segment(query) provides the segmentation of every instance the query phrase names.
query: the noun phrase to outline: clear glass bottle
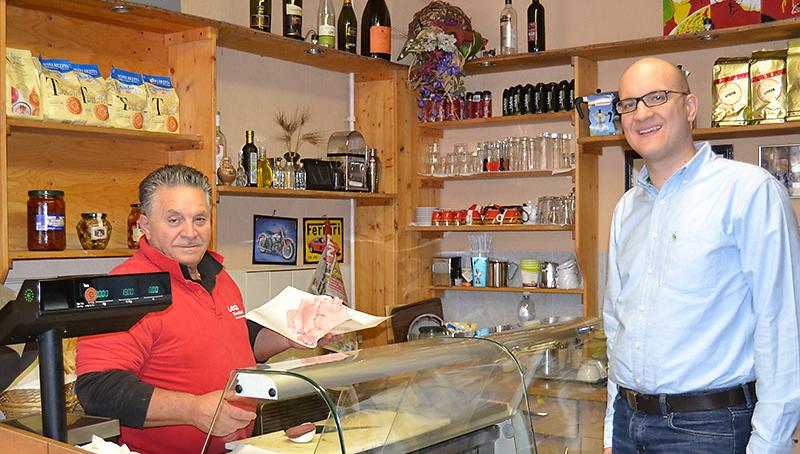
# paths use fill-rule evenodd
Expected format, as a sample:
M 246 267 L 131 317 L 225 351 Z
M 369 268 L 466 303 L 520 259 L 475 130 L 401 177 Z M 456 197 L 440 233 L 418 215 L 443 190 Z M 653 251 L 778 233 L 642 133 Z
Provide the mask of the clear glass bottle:
M 227 143 L 226 138 L 221 130 L 221 124 L 220 113 L 216 111 L 216 126 L 215 139 L 216 161 L 216 169 L 219 169 L 223 159 L 226 155 Z M 221 184 L 221 181 L 217 178 L 216 184 Z
M 520 325 L 524 327 L 527 323 L 535 320 L 536 316 L 535 305 L 530 299 L 530 295 L 524 293 L 522 297 L 518 304 L 518 318 Z
M 277 157 L 275 167 L 273 170 L 273 188 L 279 189 L 283 189 L 286 187 L 285 182 L 285 171 L 284 164 L 282 158 Z
M 501 12 L 500 21 L 500 32 L 501 36 L 500 43 L 500 51 L 501 55 L 512 55 L 517 53 L 517 14 L 512 5 L 512 0 L 505 0 L 505 6 Z
M 318 12 L 317 30 L 318 34 L 318 42 L 320 46 L 330 47 L 332 48 L 336 46 L 336 26 L 335 11 L 333 5 L 332 0 L 320 0 L 320 4 Z
M 234 186 L 247 186 L 247 172 L 244 166 L 244 151 L 239 149 L 238 156 L 238 165 L 236 173 L 236 178 L 234 182 Z
M 260 148 L 258 152 L 257 171 L 258 188 L 269 188 L 272 186 L 273 176 L 273 170 L 270 165 L 266 155 L 266 149 Z
M 300 190 L 306 190 L 306 171 L 302 163 L 299 163 L 297 168 L 295 172 L 295 189 Z
M 295 189 L 295 183 L 296 183 L 295 179 L 296 169 L 295 165 L 292 161 L 286 160 L 284 168 L 284 187 L 287 189 Z

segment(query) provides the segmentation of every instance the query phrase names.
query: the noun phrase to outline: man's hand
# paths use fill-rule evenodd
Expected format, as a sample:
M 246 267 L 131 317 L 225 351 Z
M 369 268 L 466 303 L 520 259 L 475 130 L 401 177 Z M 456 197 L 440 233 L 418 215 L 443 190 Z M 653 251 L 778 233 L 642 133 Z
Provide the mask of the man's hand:
M 603 454 L 612 454 L 612 448 L 606 448 L 603 450 Z
M 248 425 L 256 416 L 254 412 L 243 409 L 232 404 L 225 400 L 222 404 L 220 411 L 211 433 L 212 436 L 226 436 Z M 211 423 L 218 404 L 223 391 L 219 390 L 202 395 L 195 396 L 192 408 L 193 412 L 192 424 L 204 433 L 208 433 L 211 428 Z M 226 399 L 233 396 L 233 393 L 229 391 L 226 395 Z

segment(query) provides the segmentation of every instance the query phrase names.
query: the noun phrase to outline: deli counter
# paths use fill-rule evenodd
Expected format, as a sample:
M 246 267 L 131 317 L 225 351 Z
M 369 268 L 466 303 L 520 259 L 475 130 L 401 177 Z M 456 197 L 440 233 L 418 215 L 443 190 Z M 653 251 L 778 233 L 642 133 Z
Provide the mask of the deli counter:
M 228 404 L 255 410 L 257 415 L 253 437 L 227 441 L 224 449 L 244 453 L 255 447 L 267 453 L 470 453 L 595 452 L 602 447 L 602 433 L 581 433 L 583 420 L 591 414 L 601 430 L 605 395 L 605 372 L 600 363 L 594 368 L 591 345 L 596 345 L 597 319 L 500 333 L 484 338 L 441 337 L 239 369 L 232 372 L 227 385 L 225 403 L 221 402 L 217 414 Z M 577 414 L 581 400 L 593 405 L 586 415 Z

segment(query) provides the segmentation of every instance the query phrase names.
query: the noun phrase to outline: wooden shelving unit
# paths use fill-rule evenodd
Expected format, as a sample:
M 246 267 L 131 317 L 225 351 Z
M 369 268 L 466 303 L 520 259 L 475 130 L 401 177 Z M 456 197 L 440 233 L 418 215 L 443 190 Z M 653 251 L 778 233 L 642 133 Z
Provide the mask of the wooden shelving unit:
M 287 189 L 260 188 L 228 186 L 218 186 L 217 191 L 220 195 L 231 196 L 262 197 L 289 198 L 330 199 L 346 199 L 385 201 L 389 202 L 397 197 L 395 194 L 385 194 L 364 192 L 344 191 L 297 190 Z
M 166 150 L 172 151 L 201 149 L 203 145 L 203 139 L 200 135 L 178 134 L 172 134 L 111 128 L 107 128 L 51 122 L 10 118 L 7 122 L 8 126 L 8 134 L 23 133 L 37 134 L 43 136 L 50 136 L 54 140 L 59 140 L 59 137 L 73 137 L 79 139 L 93 140 L 120 141 L 130 141 L 157 144 L 163 144 Z
M 575 172 L 574 169 L 567 169 L 563 170 L 546 170 L 524 171 L 485 172 L 466 175 L 451 175 L 445 176 L 419 174 L 419 178 L 424 182 L 428 181 L 433 182 L 460 181 L 465 180 L 483 180 L 504 179 L 525 178 L 538 177 L 536 178 L 557 177 L 574 177 Z
M 800 132 L 800 122 L 784 122 L 786 123 L 756 125 L 734 126 L 711 128 L 698 128 L 694 130 L 693 137 L 697 140 L 731 139 L 736 138 L 760 137 L 773 135 L 790 134 L 794 134 Z M 614 135 L 612 136 L 584 137 L 578 139 L 578 144 L 583 146 L 585 151 L 596 153 L 602 153 L 602 148 L 612 146 L 627 146 L 627 142 L 624 135 Z
M 590 60 L 594 62 L 698 50 L 731 46 L 746 43 L 763 42 L 796 38 L 800 32 L 800 19 L 788 19 L 782 21 L 724 29 L 681 35 L 662 37 L 654 37 L 589 45 L 572 48 L 550 50 L 534 54 L 527 53 L 470 61 L 465 69 L 469 75 L 494 73 L 545 67 L 569 65 L 574 57 Z
M 26 251 L 15 250 L 9 251 L 9 255 L 12 260 L 26 260 L 49 259 L 65 259 L 96 258 L 128 257 L 134 254 L 137 250 L 113 248 L 115 249 L 94 250 L 70 249 L 62 251 Z
M 573 231 L 575 226 L 569 225 L 518 225 L 510 224 L 508 225 L 476 225 L 454 226 L 409 226 L 406 230 L 417 232 L 556 232 Z
M 555 112 L 540 114 L 533 114 L 506 116 L 501 116 L 486 118 L 481 118 L 423 123 L 418 124 L 422 128 L 440 130 L 476 128 L 522 124 L 551 122 L 573 120 L 574 111 L 565 111 L 563 112 Z
M 480 292 L 493 292 L 516 293 L 530 293 L 553 294 L 575 294 L 579 295 L 583 293 L 583 289 L 555 289 L 531 287 L 479 287 L 457 286 L 431 286 L 430 289 L 436 291 L 457 291 Z

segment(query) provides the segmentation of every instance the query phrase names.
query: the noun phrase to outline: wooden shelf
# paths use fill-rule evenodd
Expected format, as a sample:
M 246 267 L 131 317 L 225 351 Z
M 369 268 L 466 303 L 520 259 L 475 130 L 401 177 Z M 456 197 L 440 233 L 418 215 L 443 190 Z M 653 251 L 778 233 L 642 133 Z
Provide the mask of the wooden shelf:
M 741 138 L 800 133 L 800 121 L 773 124 L 769 124 L 738 126 L 734 126 L 711 128 L 698 128 L 693 131 L 693 138 L 696 140 L 708 140 Z M 614 135 L 612 136 L 584 137 L 578 139 L 578 144 L 583 145 L 584 151 L 593 152 L 602 152 L 602 147 L 617 146 L 628 146 L 626 141 L 624 135 Z
M 374 200 L 378 201 L 395 199 L 397 195 L 391 194 L 379 194 L 364 192 L 306 190 L 302 190 L 263 188 L 224 186 L 217 186 L 217 191 L 220 195 L 231 196 L 237 196 L 285 198 L 331 199 L 341 199 Z
M 94 258 L 131 257 L 137 250 L 125 249 L 84 250 L 82 249 L 69 249 L 62 251 L 41 251 L 13 250 L 9 251 L 9 258 L 12 260 L 29 260 L 52 259 Z
M 562 170 L 546 170 L 524 171 L 484 172 L 466 175 L 454 175 L 442 176 L 417 174 L 422 181 L 433 181 L 437 182 L 442 181 L 477 180 L 510 179 L 517 178 L 542 177 L 570 177 L 574 176 L 574 169 L 566 169 Z
M 793 39 L 800 33 L 800 19 L 789 19 L 781 21 L 710 31 L 710 39 L 704 39 L 706 32 L 663 37 L 661 36 L 606 43 L 602 43 L 570 48 L 551 50 L 533 54 L 528 53 L 475 60 L 468 62 L 465 69 L 468 75 L 495 73 L 554 66 L 569 65 L 575 56 L 595 61 L 602 61 L 715 48 L 762 42 Z
M 407 231 L 428 232 L 551 232 L 570 231 L 574 230 L 574 226 L 570 225 L 528 225 L 511 224 L 507 225 L 476 225 L 454 226 L 408 226 Z
M 458 286 L 431 286 L 430 289 L 434 291 L 460 291 L 483 292 L 498 292 L 521 293 L 539 293 L 562 294 L 582 294 L 584 289 L 556 289 L 529 287 L 480 287 Z
M 564 121 L 573 119 L 573 111 L 565 111 L 540 114 L 534 114 L 503 116 L 484 118 L 477 118 L 461 120 L 445 121 L 438 122 L 420 123 L 419 126 L 423 128 L 440 130 L 459 129 L 487 127 L 535 123 Z
M 167 150 L 173 151 L 180 150 L 200 150 L 203 146 L 202 137 L 197 135 L 173 134 L 141 131 L 112 128 L 108 128 L 43 121 L 9 118 L 7 122 L 8 126 L 8 134 L 21 133 L 35 134 L 41 136 L 51 135 L 55 139 L 59 136 L 68 136 L 87 139 L 133 141 L 159 144 L 163 144 Z

